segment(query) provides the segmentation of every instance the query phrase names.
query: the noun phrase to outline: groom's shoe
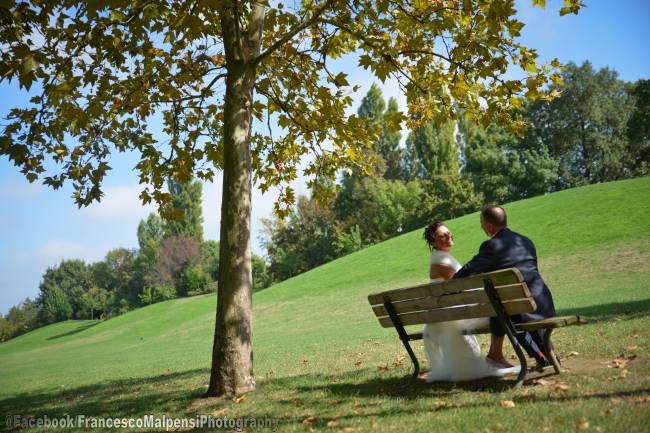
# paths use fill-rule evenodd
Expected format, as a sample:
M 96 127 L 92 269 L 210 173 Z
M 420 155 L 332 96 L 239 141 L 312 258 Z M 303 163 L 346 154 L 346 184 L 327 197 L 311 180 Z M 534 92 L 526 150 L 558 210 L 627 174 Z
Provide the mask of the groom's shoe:
M 546 358 L 542 358 L 544 359 L 537 359 L 536 361 L 536 365 L 529 368 L 529 372 L 543 372 L 545 369 L 553 367 L 553 364 Z

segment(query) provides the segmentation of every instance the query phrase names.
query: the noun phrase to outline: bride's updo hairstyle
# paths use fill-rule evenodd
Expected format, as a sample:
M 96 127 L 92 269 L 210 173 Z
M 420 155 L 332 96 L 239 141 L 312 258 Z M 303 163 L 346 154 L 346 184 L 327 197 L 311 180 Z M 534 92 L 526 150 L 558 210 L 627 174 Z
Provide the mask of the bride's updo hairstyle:
M 433 245 L 435 241 L 435 233 L 439 227 L 444 226 L 444 223 L 441 221 L 434 221 L 427 226 L 424 231 L 423 238 L 426 242 L 430 250 L 436 249 Z

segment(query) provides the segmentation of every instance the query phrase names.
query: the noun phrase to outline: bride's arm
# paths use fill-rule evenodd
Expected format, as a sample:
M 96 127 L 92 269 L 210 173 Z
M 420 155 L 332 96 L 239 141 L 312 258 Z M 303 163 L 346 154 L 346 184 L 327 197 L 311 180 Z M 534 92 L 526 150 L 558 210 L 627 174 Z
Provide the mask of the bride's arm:
M 454 268 L 441 264 L 430 264 L 430 278 L 433 279 L 441 278 L 445 280 L 452 278 L 455 272 Z

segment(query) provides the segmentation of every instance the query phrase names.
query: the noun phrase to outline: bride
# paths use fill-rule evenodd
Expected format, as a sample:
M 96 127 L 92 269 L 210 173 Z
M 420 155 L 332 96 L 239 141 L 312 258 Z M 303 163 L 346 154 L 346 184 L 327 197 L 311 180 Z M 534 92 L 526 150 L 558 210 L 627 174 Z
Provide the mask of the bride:
M 492 376 L 501 376 L 505 374 L 519 372 L 519 367 L 504 368 L 481 356 L 479 343 L 474 335 L 463 335 L 464 330 L 481 328 L 488 325 L 488 319 L 468 319 L 462 320 L 425 324 L 423 335 L 423 341 L 430 368 L 426 378 L 426 382 L 441 381 L 463 381 Z M 449 253 L 454 244 L 452 232 L 440 221 L 435 221 L 425 228 L 424 237 L 432 252 L 430 260 L 429 275 L 432 281 L 442 281 L 451 278 L 462 265 Z

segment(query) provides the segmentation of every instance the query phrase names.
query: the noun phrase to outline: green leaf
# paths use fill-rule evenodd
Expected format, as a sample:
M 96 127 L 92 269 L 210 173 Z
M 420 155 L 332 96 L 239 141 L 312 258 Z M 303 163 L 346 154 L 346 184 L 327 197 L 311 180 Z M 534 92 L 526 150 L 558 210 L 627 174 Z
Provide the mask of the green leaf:
M 341 72 L 334 78 L 334 82 L 337 87 L 340 87 L 349 86 L 349 84 L 346 78 L 347 74 Z
M 38 64 L 37 60 L 35 59 L 33 55 L 30 54 L 24 59 L 23 64 L 23 72 L 24 74 L 28 74 L 32 72 L 33 70 L 37 68 Z

